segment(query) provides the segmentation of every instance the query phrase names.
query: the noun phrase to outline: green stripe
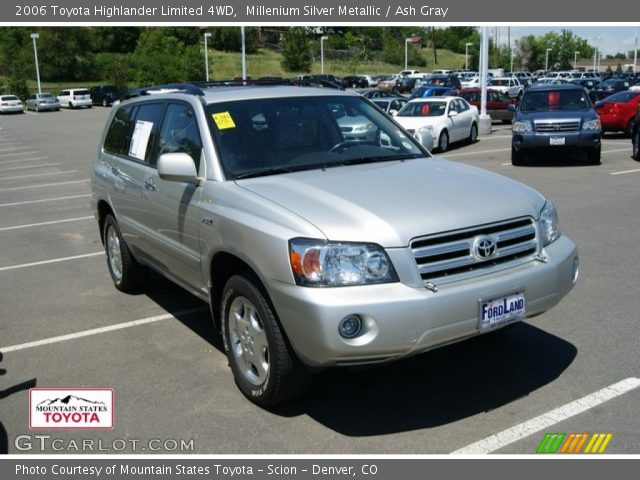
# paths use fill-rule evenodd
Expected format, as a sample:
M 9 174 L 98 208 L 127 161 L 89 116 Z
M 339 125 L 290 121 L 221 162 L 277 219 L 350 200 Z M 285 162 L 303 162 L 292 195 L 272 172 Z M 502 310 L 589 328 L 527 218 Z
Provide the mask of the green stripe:
M 556 453 L 562 443 L 562 442 L 566 435 L 566 433 L 559 433 L 556 441 L 551 448 L 549 453 Z
M 547 433 L 539 445 L 536 451 L 536 453 L 546 453 L 546 452 L 545 448 L 548 441 L 550 441 L 552 435 L 553 434 Z

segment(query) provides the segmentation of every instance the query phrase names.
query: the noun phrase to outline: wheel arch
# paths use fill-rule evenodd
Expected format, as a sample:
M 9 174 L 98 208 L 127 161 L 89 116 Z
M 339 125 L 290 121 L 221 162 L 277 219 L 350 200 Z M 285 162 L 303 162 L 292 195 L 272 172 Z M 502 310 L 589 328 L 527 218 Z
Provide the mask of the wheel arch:
M 109 214 L 116 218 L 115 214 L 113 210 L 109 204 L 104 200 L 100 200 L 97 205 L 98 223 L 99 229 L 99 233 L 102 244 L 104 245 L 104 223 L 106 218 Z

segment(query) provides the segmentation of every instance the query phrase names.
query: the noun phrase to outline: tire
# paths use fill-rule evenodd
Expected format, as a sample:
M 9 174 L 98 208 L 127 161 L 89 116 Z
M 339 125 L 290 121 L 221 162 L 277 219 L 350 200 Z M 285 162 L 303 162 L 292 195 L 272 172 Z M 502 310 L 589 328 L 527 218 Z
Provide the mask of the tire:
M 353 83 L 352 86 L 352 88 L 356 89 L 357 88 L 357 84 L 355 83 Z
M 221 305 L 222 334 L 228 361 L 239 389 L 252 402 L 263 407 L 272 407 L 292 399 L 302 394 L 308 386 L 310 379 L 310 374 L 297 358 L 290 347 L 264 291 L 257 282 L 247 275 L 233 275 L 224 287 Z
M 632 150 L 632 158 L 638 161 L 640 161 L 640 128 L 635 131 L 632 142 L 633 147 Z
M 596 165 L 600 165 L 601 163 L 601 147 L 599 146 L 589 150 L 587 154 L 588 156 L 588 160 L 589 164 Z
M 625 131 L 625 135 L 630 138 L 632 137 L 634 129 L 634 119 L 631 119 L 628 123 L 626 128 Z
M 477 126 L 474 122 L 471 127 L 470 134 L 468 138 L 468 143 L 471 144 L 475 143 L 477 140 L 478 132 L 478 128 Z
M 71 101 L 68 105 L 69 109 L 73 109 L 74 107 Z
M 106 98 L 103 98 L 102 101 L 102 105 L 103 107 L 107 107 L 108 106 L 108 102 Z
M 104 221 L 103 236 L 108 268 L 112 279 L 116 288 L 126 293 L 138 293 L 143 287 L 146 277 L 146 269 L 135 260 L 131 254 L 122 236 L 115 218 L 109 214 Z
M 35 111 L 38 112 L 39 112 L 39 107 L 37 103 L 35 106 Z
M 441 152 L 445 152 L 447 149 L 449 145 L 449 136 L 446 130 L 443 130 L 440 135 L 438 139 L 438 150 Z
M 518 151 L 514 148 L 512 146 L 511 155 L 511 162 L 513 166 L 522 166 L 524 162 L 524 153 L 520 151 Z

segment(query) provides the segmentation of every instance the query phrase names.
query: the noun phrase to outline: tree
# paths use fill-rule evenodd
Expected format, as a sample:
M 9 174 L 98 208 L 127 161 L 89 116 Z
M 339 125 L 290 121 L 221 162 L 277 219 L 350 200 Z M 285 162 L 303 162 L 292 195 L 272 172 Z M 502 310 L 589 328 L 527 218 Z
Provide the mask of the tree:
M 282 43 L 283 48 L 282 52 L 283 58 L 281 63 L 283 68 L 287 71 L 292 72 L 310 72 L 312 64 L 312 46 L 307 33 L 305 29 L 301 27 L 292 27 L 285 37 Z
M 217 27 L 210 30 L 212 37 L 209 46 L 217 50 L 233 52 L 241 52 L 241 31 L 240 27 Z M 249 54 L 258 52 L 259 40 L 259 33 L 258 28 L 245 28 L 245 51 Z
M 132 65 L 134 69 L 136 82 L 140 85 L 156 84 L 200 80 L 204 78 L 204 60 L 199 45 L 192 45 L 186 46 L 179 38 L 168 34 L 166 29 L 160 28 L 148 28 L 142 32 L 135 51 L 132 55 Z

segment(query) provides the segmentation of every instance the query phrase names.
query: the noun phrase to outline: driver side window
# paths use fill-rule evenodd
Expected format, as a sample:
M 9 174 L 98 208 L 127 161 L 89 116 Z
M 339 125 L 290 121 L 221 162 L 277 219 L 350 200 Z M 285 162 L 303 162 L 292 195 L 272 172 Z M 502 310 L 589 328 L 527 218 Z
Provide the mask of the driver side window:
M 169 104 L 166 113 L 160 136 L 160 145 L 158 156 L 164 153 L 187 153 L 194 161 L 197 171 L 199 171 L 201 155 L 202 144 L 195 115 L 192 108 L 188 105 L 184 104 Z

